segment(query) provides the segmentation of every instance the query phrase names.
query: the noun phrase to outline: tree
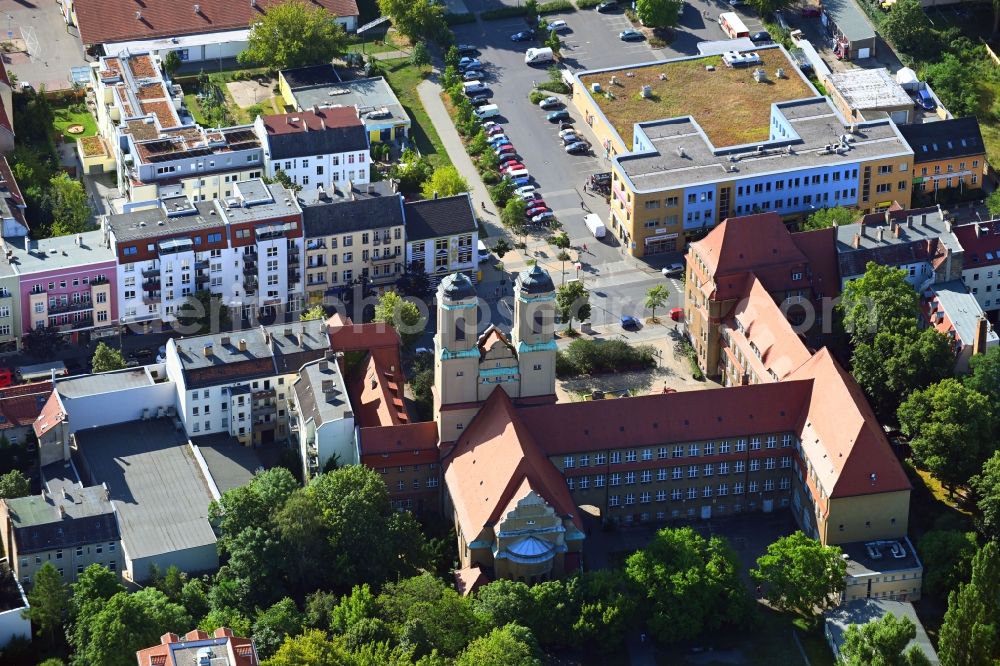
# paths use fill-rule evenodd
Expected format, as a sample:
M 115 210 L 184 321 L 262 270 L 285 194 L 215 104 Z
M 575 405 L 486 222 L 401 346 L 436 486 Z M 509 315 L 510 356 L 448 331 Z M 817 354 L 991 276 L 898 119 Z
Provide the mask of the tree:
M 574 318 L 581 322 L 589 320 L 591 313 L 591 307 L 589 303 L 589 295 L 580 281 L 573 281 L 558 287 L 556 295 L 556 306 L 563 321 L 567 322 L 567 328 L 572 331 L 572 324 Z
M 400 643 L 414 646 L 416 655 L 426 655 L 436 650 L 446 657 L 456 657 L 471 640 L 480 633 L 477 619 L 473 612 L 469 601 L 432 574 L 426 573 L 395 583 L 388 583 L 377 599 L 385 620 L 399 627 Z
M 322 304 L 318 304 L 304 311 L 300 315 L 300 321 L 322 320 L 326 319 L 326 313 Z
M 862 625 L 853 624 L 848 626 L 845 632 L 841 652 L 841 665 L 846 666 L 921 666 L 927 663 L 926 655 L 916 646 L 904 653 L 908 643 L 916 637 L 916 627 L 908 617 L 898 617 L 890 613 L 882 617 Z
M 90 206 L 87 195 L 81 182 L 71 179 L 66 173 L 59 173 L 49 181 L 48 203 L 52 217 L 52 236 L 60 236 L 81 233 L 89 229 L 92 224 L 93 212 Z
M 195 578 L 186 581 L 180 591 L 179 602 L 187 611 L 192 618 L 203 618 L 210 612 L 210 606 L 208 596 L 208 590 L 205 584 L 202 580 Z
M 514 230 L 520 227 L 523 228 L 525 221 L 525 211 L 523 202 L 515 197 L 511 197 L 507 201 L 500 214 L 502 224 L 513 233 L 517 233 Z
M 950 53 L 945 53 L 940 59 L 924 67 L 924 77 L 933 87 L 934 91 L 948 109 L 957 117 L 973 115 L 977 112 L 980 104 L 979 78 L 970 75 L 969 68 L 961 59 Z
M 22 338 L 22 344 L 27 354 L 35 358 L 51 358 L 53 354 L 65 345 L 65 341 L 63 337 L 59 332 L 57 326 L 43 326 L 30 329 Z
M 946 379 L 923 390 L 916 391 L 899 407 L 898 414 L 901 430 L 909 438 L 915 460 L 936 476 L 952 495 L 957 486 L 966 484 L 982 467 L 984 462 L 992 455 L 996 447 L 993 435 L 993 408 L 986 397 L 965 387 L 956 379 Z
M 89 624 L 90 638 L 87 644 L 78 647 L 74 660 L 74 664 L 101 664 L 105 666 L 133 666 L 136 651 L 157 643 L 161 635 L 170 632 L 183 633 L 193 622 L 181 605 L 172 602 L 158 589 L 146 588 L 134 593 L 118 592 L 95 614 L 85 620 Z
M 499 258 L 501 259 L 511 250 L 510 246 L 504 238 L 499 238 L 492 248 L 493 253 Z
M 67 631 L 67 640 L 77 651 L 89 644 L 91 639 L 91 626 L 90 621 L 105 605 L 107 601 L 120 592 L 125 592 L 117 574 L 101 564 L 92 564 L 85 569 L 71 586 L 72 593 L 69 604 L 69 625 Z
M 301 635 L 288 638 L 271 658 L 265 662 L 266 666 L 341 666 L 353 663 L 345 649 L 336 643 L 328 640 L 325 633 L 319 630 L 308 630 Z
M 571 246 L 571 242 L 568 236 L 565 232 L 561 232 L 553 235 L 550 239 L 551 244 L 558 249 L 565 250 Z
M 915 390 L 922 389 L 949 376 L 954 366 L 955 357 L 948 338 L 931 327 L 919 331 L 915 322 L 907 322 L 898 328 L 879 331 L 871 344 L 863 342 L 856 346 L 852 358 L 852 374 L 869 396 L 877 413 L 884 419 L 892 419 L 900 403 Z
M 299 611 L 292 599 L 286 597 L 259 614 L 253 626 L 253 639 L 260 655 L 265 659 L 275 653 L 286 637 L 298 635 L 302 632 L 304 617 Z
M 276 168 L 273 178 L 268 179 L 264 182 L 271 182 L 279 184 L 286 189 L 295 192 L 302 190 L 302 186 L 297 183 L 281 168 Z
M 507 625 L 502 628 L 495 629 L 487 635 L 473 639 L 455 661 L 455 666 L 542 666 L 537 654 L 537 649 L 528 629 L 514 625 Z
M 665 285 L 660 284 L 650 288 L 647 292 L 645 302 L 645 307 L 651 310 L 651 318 L 656 322 L 656 317 L 655 313 L 657 308 L 662 308 L 668 302 L 669 296 L 669 290 Z
M 917 57 L 934 48 L 927 36 L 932 34 L 931 24 L 919 0 L 898 0 L 892 6 L 888 14 L 882 22 L 881 29 L 883 36 L 903 52 Z
M 467 146 L 467 149 L 470 155 L 477 156 L 489 152 L 490 145 L 489 147 L 488 139 L 485 132 L 480 128 L 478 132 L 471 138 Z M 456 170 L 456 176 L 459 177 Z
M 92 372 L 97 373 L 105 372 L 122 369 L 127 366 L 120 350 L 110 347 L 103 342 L 99 342 L 92 357 Z
M 800 531 L 779 539 L 769 545 L 766 553 L 757 559 L 757 568 L 750 572 L 756 584 L 765 586 L 768 600 L 778 609 L 784 611 L 792 610 L 806 617 L 810 617 L 838 602 L 845 585 L 846 563 L 841 557 L 841 549 L 835 546 L 825 546 Z
M 835 225 L 845 225 L 854 223 L 858 217 L 858 211 L 839 206 L 828 208 L 821 208 L 810 214 L 802 225 L 802 230 L 805 231 L 823 229 L 831 227 Z
M 916 546 L 924 566 L 923 589 L 927 594 L 946 599 L 950 590 L 958 589 L 959 585 L 967 579 L 971 570 L 971 563 L 977 549 L 976 535 L 973 531 L 965 533 L 954 530 L 933 530 L 926 533 Z
M 407 267 L 405 273 L 396 281 L 396 288 L 402 295 L 419 299 L 425 299 L 429 297 L 432 292 L 430 279 L 424 268 L 424 263 L 419 260 L 414 260 Z
M 525 622 L 534 610 L 532 597 L 528 586 L 522 582 L 504 579 L 499 579 L 484 586 L 478 590 L 472 602 L 472 608 L 475 613 L 485 625 L 499 628 L 514 622 Z
M 987 397 L 994 404 L 1000 401 L 1000 347 L 995 346 L 990 348 L 985 354 L 977 354 L 970 357 L 969 362 L 970 374 L 965 377 L 963 381 L 967 388 L 974 390 Z M 1000 192 L 1000 189 L 994 191 Z
M 180 67 L 182 63 L 182 61 L 178 52 L 172 50 L 167 53 L 163 60 L 163 68 L 168 78 L 173 78 L 174 75 Z
M 421 190 L 425 199 L 440 197 L 448 197 L 469 191 L 468 182 L 462 177 L 454 166 L 449 165 L 435 169 L 428 180 L 423 183 Z
M 425 42 L 419 40 L 413 47 L 411 52 L 410 59 L 411 64 L 417 67 L 422 67 L 431 63 L 430 55 Z
M 447 38 L 449 30 L 444 17 L 445 13 L 445 5 L 428 0 L 378 0 L 378 4 L 381 14 L 391 18 L 393 27 L 401 34 L 405 36 L 414 44 L 423 40 L 432 40 L 439 41 Z
M 379 299 L 375 307 L 374 321 L 390 325 L 399 333 L 405 347 L 412 347 L 422 336 L 426 322 L 419 309 L 413 301 L 405 299 L 394 291 L 387 291 Z
M 977 504 L 980 514 L 979 520 L 982 533 L 989 539 L 1000 542 L 1000 452 L 996 451 L 985 461 L 981 471 L 970 479 L 970 484 L 978 498 Z
M 372 593 L 368 584 L 354 586 L 349 595 L 344 595 L 330 612 L 330 621 L 328 625 L 332 632 L 336 634 L 344 634 L 353 626 L 365 619 L 371 619 L 378 616 L 379 609 L 376 598 Z
M 5 499 L 23 497 L 30 494 L 30 480 L 20 469 L 14 469 L 0 476 L 0 498 Z
M 560 55 L 561 47 L 561 41 L 558 32 L 555 30 L 550 30 L 544 42 L 545 46 L 551 49 L 553 54 L 557 57 Z
M 948 606 L 939 634 L 938 653 L 942 666 L 977 666 L 994 663 L 1000 649 L 996 620 L 1000 603 L 996 593 L 1000 586 L 1000 544 L 992 541 L 986 543 L 973 558 L 971 580 L 949 594 Z
M 328 63 L 336 56 L 345 51 L 347 39 L 343 28 L 325 8 L 308 4 L 302 0 L 286 0 L 280 3 L 268 5 L 267 10 L 260 19 L 251 25 L 247 46 L 238 56 L 239 63 L 265 66 L 276 70 Z
M 626 559 L 625 574 L 642 594 L 640 605 L 644 611 L 647 625 L 655 638 L 666 643 L 694 638 L 702 633 L 710 633 L 744 624 L 749 614 L 751 601 L 739 574 L 741 567 L 738 556 L 723 539 L 716 537 L 707 540 L 689 527 L 677 529 L 664 528 L 658 531 L 647 546 Z
M 461 56 L 456 45 L 451 45 L 445 53 L 444 61 L 446 69 L 451 68 L 456 72 L 461 59 Z
M 414 193 L 420 191 L 422 183 L 429 178 L 433 170 L 429 162 L 411 149 L 405 149 L 397 162 L 389 168 L 389 177 L 398 181 L 400 191 L 407 193 Z
M 69 597 L 66 585 L 62 582 L 62 576 L 50 562 L 46 562 L 35 574 L 34 583 L 28 594 L 29 608 L 23 612 L 24 617 L 30 620 L 40 633 L 45 635 L 51 645 L 55 637 L 55 631 L 60 628 L 68 609 Z
M 670 28 L 677 25 L 683 10 L 683 0 L 636 0 L 635 7 L 636 16 L 643 26 L 658 28 Z
M 515 187 L 510 179 L 505 177 L 498 183 L 488 187 L 488 189 L 491 199 L 497 207 L 504 208 L 512 197 L 515 191 Z M 522 220 L 523 218 L 523 209 L 522 211 Z
M 178 309 L 176 314 L 178 330 L 186 335 L 192 335 L 227 330 L 231 328 L 231 318 L 229 309 L 220 297 L 213 295 L 208 289 L 202 289 L 190 294 Z
M 906 272 L 901 269 L 868 262 L 864 276 L 848 283 L 844 289 L 837 309 L 843 316 L 844 326 L 855 345 L 873 341 L 877 332 L 896 329 L 903 323 L 916 322 L 919 314 L 918 297 L 915 291 L 906 281 Z
M 995 217 L 1000 216 L 1000 189 L 994 189 L 986 198 L 985 203 L 991 215 Z M 998 12 L 998 16 L 1000 16 L 1000 12 Z
M 561 262 L 561 270 L 562 282 L 565 283 L 565 262 L 572 259 L 571 255 L 564 249 L 558 252 L 555 258 Z
M 532 27 L 536 27 L 538 22 L 538 8 L 539 8 L 537 0 L 526 0 L 525 5 L 525 21 Z

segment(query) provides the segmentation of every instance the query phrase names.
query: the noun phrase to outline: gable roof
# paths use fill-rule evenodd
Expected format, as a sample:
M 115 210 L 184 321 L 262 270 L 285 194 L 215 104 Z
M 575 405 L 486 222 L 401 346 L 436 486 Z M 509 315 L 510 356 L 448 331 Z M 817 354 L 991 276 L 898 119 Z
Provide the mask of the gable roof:
M 362 427 L 398 425 L 410 421 L 403 394 L 405 379 L 400 362 L 398 351 L 386 347 L 373 349 L 362 366 L 358 368 L 348 385 L 348 390 L 353 408 L 356 422 Z
M 433 421 L 427 421 L 379 427 L 361 428 L 359 438 L 360 442 L 361 456 L 377 455 L 411 451 L 436 451 L 438 440 L 437 424 Z
M 701 240 L 693 243 L 703 261 L 713 274 L 726 274 L 744 272 L 773 265 L 776 261 L 791 262 L 803 262 L 807 259 L 793 242 L 778 213 L 770 212 L 760 214 L 728 218 L 718 225 Z
M 748 280 L 747 296 L 739 301 L 733 313 L 733 317 L 743 335 L 733 337 L 745 339 L 752 349 L 744 355 L 749 363 L 763 368 L 765 374 L 759 377 L 759 381 L 781 381 L 810 357 L 810 353 L 791 326 L 781 310 L 759 280 L 751 274 Z
M 462 532 L 468 540 L 475 539 L 486 526 L 491 527 L 501 519 L 505 510 L 525 482 L 562 517 L 571 516 L 576 527 L 582 530 L 582 522 L 562 475 L 544 455 L 532 433 L 521 421 L 520 414 L 505 391 L 497 386 L 471 421 L 445 462 L 445 479 Z
M 262 116 L 261 121 L 267 135 L 260 138 L 267 142 L 271 160 L 275 160 L 369 150 L 368 134 L 354 107 L 332 107 L 286 114 Z
M 811 286 L 818 296 L 835 297 L 840 293 L 840 285 L 836 246 L 836 229 L 831 227 L 823 229 L 790 234 L 792 241 L 809 260 Z
M 0 430 L 31 425 L 39 416 L 51 396 L 52 390 L 52 381 L 46 381 L 32 384 L 15 385 L 0 389 Z
M 144 0 L 140 3 L 130 0 L 74 0 L 74 10 L 82 42 L 86 47 L 105 43 L 244 29 L 260 19 L 270 7 L 281 4 L 282 0 L 255 0 L 257 2 L 228 0 L 201 0 L 197 4 L 200 12 L 194 13 L 192 4 L 182 4 L 175 0 Z M 310 5 L 317 5 L 338 16 L 349 17 L 359 15 L 356 0 L 310 0 Z
M 470 195 L 466 192 L 448 197 L 442 197 L 410 202 L 406 203 L 404 207 L 408 242 L 448 236 L 476 231 L 478 227 Z
M 64 487 L 63 494 L 34 495 L 3 500 L 10 517 L 14 540 L 19 554 L 25 554 L 61 548 L 68 548 L 90 543 L 116 541 L 120 539 L 119 530 L 112 505 L 104 486 L 78 487 Z
M 914 159 L 917 163 L 950 159 L 958 157 L 980 155 L 985 154 L 985 147 L 978 120 L 972 116 L 925 123 L 898 125 L 898 130 L 914 152 Z
M 346 201 L 319 202 L 302 207 L 303 227 L 306 239 L 365 230 L 370 230 L 404 225 L 402 196 L 397 194 L 385 196 L 368 196 Z
M 40 438 L 51 429 L 63 421 L 68 416 L 57 391 L 52 391 L 38 416 L 34 422 L 33 427 L 36 437 Z

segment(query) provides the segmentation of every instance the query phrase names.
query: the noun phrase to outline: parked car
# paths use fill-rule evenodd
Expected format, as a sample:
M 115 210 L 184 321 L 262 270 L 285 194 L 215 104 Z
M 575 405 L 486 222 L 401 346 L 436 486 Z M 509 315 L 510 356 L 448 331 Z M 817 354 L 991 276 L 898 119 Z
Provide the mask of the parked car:
M 549 23 L 548 26 L 549 30 L 562 31 L 568 29 L 568 24 L 563 20 L 556 20 Z
M 487 131 L 498 128 L 502 130 L 502 125 L 494 121 L 489 121 L 489 120 L 482 123 L 482 127 Z
M 769 32 L 765 31 L 759 31 L 750 35 L 750 40 L 755 44 L 765 44 L 770 43 L 773 41 Z
M 585 154 L 589 152 L 590 148 L 589 144 L 582 141 L 578 141 L 565 146 L 565 152 L 569 154 Z
M 503 173 L 510 173 L 514 171 L 522 170 L 526 168 L 523 163 L 516 161 L 512 162 L 509 162 L 499 168 Z
M 560 129 L 559 134 L 560 138 L 564 137 L 568 135 L 575 135 L 576 131 L 574 127 L 564 128 Z
M 537 192 L 533 191 L 518 195 L 526 204 L 534 200 L 539 196 Z
M 490 103 L 490 98 L 485 95 L 479 95 L 469 98 L 469 100 L 472 106 L 477 108 Z
M 534 37 L 534 30 L 523 30 L 525 31 L 520 31 L 511 35 L 510 39 L 514 42 L 523 42 L 532 40 Z
M 534 198 L 525 202 L 525 210 L 536 207 L 541 207 L 548 208 L 546 202 L 536 192 Z
M 499 156 L 514 154 L 516 151 L 512 144 L 508 144 L 510 143 L 493 147 L 495 151 Z
M 597 12 L 602 13 L 609 13 L 618 10 L 618 3 L 611 1 L 607 1 L 599 4 L 596 8 Z
M 532 217 L 531 219 L 532 223 L 536 224 L 540 224 L 544 222 L 550 221 L 554 219 L 554 214 L 550 211 L 546 211 Z
M 510 152 L 501 155 L 498 157 L 500 164 L 505 164 L 509 162 L 516 161 L 520 162 L 521 158 L 514 152 Z
M 560 131 L 569 129 L 574 131 L 573 118 L 569 118 L 559 123 L 559 129 Z
M 470 57 L 464 57 L 459 60 L 458 67 L 461 70 L 470 69 L 479 69 L 482 67 L 482 63 L 476 58 Z
M 520 176 L 512 179 L 511 181 L 516 187 L 520 187 L 528 185 L 531 183 L 531 179 L 530 175 L 528 176 Z
M 504 127 L 494 124 L 488 128 L 484 123 L 484 130 L 488 137 L 491 137 L 503 134 L 505 133 Z
M 485 77 L 484 72 L 477 70 L 466 70 L 462 75 L 463 81 L 478 81 Z
M 538 106 L 542 109 L 548 109 L 557 107 L 562 105 L 562 102 L 557 98 L 553 96 L 549 96 L 539 101 Z
M 522 196 L 529 194 L 533 196 L 537 189 L 533 186 L 524 186 L 526 187 L 519 188 L 515 190 L 515 194 Z
M 916 94 L 916 101 L 919 106 L 928 111 L 936 111 L 937 105 L 931 92 L 926 88 L 921 88 Z
M 570 133 L 561 137 L 562 140 L 565 146 L 574 143 L 579 142 L 583 139 L 574 133 Z
M 570 113 L 564 109 L 562 110 L 556 111 L 549 113 L 546 117 L 549 122 L 558 122 L 566 119 L 570 117 Z
M 623 30 L 619 35 L 620 40 L 625 41 L 641 41 L 645 39 L 644 35 L 640 32 L 632 29 Z
M 474 55 L 478 53 L 478 49 L 474 45 L 464 44 L 460 44 L 456 47 L 460 56 L 469 56 Z
M 504 143 L 509 142 L 509 138 L 504 134 L 495 134 L 492 136 L 488 137 L 487 142 L 491 145 L 496 145 Z
M 636 330 L 640 328 L 640 324 L 639 320 L 635 317 L 630 315 L 623 315 L 620 320 L 622 328 L 628 330 Z
M 546 213 L 550 213 L 549 209 L 545 206 L 533 206 L 525 210 L 525 217 L 535 222 L 535 218 L 539 217 Z
M 669 265 L 663 268 L 662 271 L 663 275 L 667 277 L 678 276 L 684 273 L 684 265 L 678 262 L 674 262 Z

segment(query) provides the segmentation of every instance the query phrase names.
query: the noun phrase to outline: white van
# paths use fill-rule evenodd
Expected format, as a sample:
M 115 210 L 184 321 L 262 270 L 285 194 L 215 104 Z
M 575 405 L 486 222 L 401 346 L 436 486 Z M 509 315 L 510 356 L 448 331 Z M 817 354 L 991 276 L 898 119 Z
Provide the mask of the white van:
M 516 169 L 506 173 L 507 177 L 512 180 L 523 177 L 529 177 L 530 175 L 528 169 Z
M 463 82 L 463 90 L 466 95 L 470 95 L 487 90 L 487 86 L 480 81 L 474 80 L 475 81 Z
M 553 61 L 554 59 L 554 55 L 552 49 L 548 47 L 543 47 L 541 48 L 529 48 L 525 53 L 524 63 L 529 64 L 538 64 Z
M 499 116 L 500 112 L 498 106 L 494 104 L 488 104 L 473 110 L 474 115 L 479 119 L 482 120 L 493 117 Z
M 491 254 L 490 249 L 486 245 L 484 241 L 478 239 L 477 248 L 477 255 L 478 263 L 482 263 L 488 260 Z
M 595 238 L 600 239 L 606 236 L 606 227 L 600 217 L 595 214 L 589 214 L 585 216 L 585 223 L 587 227 L 591 232 Z

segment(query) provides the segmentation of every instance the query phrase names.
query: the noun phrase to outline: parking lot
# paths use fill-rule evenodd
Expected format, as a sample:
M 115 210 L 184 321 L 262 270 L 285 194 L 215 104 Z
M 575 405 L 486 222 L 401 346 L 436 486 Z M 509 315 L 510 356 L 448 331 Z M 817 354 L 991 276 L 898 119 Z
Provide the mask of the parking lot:
M 0 0 L 0 18 L 4 40 L 9 41 L 14 45 L 15 51 L 3 55 L 7 68 L 15 73 L 20 81 L 28 83 L 38 89 L 42 86 L 51 91 L 71 88 L 71 67 L 87 65 L 82 47 L 75 28 L 68 29 L 61 13 L 61 5 L 53 1 L 33 3 L 21 0 Z

